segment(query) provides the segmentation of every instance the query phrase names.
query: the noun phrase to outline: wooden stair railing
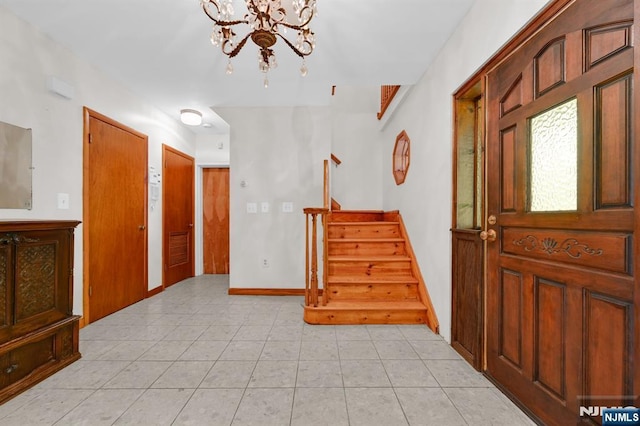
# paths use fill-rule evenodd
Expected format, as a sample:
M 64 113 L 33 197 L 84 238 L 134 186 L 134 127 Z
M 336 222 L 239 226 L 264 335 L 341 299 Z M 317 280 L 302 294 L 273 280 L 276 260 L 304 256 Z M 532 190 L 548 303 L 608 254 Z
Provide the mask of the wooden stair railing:
M 329 169 L 329 160 L 324 160 L 323 199 L 323 208 L 311 207 L 304 208 L 303 211 L 306 216 L 305 221 L 306 232 L 305 233 L 305 306 L 318 306 L 319 290 L 318 272 L 317 221 L 317 216 L 320 215 L 323 229 L 323 258 L 322 262 L 323 268 L 322 305 L 326 305 L 328 296 L 327 287 L 327 221 L 327 216 L 330 212 Z M 311 234 L 309 227 L 310 220 L 311 222 Z
M 381 88 L 380 107 L 380 111 L 376 114 L 379 121 L 383 116 L 390 104 L 394 97 L 397 93 L 401 86 L 399 85 L 382 85 Z

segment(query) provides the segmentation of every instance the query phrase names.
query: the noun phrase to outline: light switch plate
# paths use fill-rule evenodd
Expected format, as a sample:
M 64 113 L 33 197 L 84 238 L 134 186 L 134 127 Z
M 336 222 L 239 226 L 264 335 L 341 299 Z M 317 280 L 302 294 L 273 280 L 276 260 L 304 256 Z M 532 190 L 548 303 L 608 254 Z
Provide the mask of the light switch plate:
M 57 208 L 60 209 L 69 209 L 69 194 L 67 193 L 58 193 L 57 196 Z
M 269 203 L 267 202 L 262 202 L 261 205 L 261 212 L 264 213 L 268 213 L 269 211 Z
M 251 203 L 247 203 L 246 206 L 247 213 L 249 213 L 253 214 L 257 213 L 257 203 L 253 202 L 249 202 Z
M 293 203 L 291 202 L 283 202 L 282 205 L 282 212 L 286 213 L 290 213 L 293 212 Z

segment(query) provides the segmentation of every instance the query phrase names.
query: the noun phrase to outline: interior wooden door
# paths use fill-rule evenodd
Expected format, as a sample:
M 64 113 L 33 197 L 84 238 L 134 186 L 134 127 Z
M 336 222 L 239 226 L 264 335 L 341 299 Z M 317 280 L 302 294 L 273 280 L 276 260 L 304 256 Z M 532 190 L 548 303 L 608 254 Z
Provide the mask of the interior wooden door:
M 638 97 L 633 88 L 637 83 L 633 65 L 639 63 L 633 45 L 634 0 L 576 0 L 488 75 L 487 179 L 489 228 L 483 236 L 487 239 L 487 373 L 547 424 L 601 423 L 601 416 L 588 417 L 579 407 L 639 405 L 638 364 L 638 288 L 633 265 L 638 245 L 634 238 L 638 228 L 638 160 L 637 125 Z
M 85 109 L 86 121 L 85 125 L 84 222 L 84 278 L 85 292 L 84 315 L 85 321 L 92 322 L 143 299 L 147 288 L 146 276 L 147 266 L 146 201 L 147 137 L 93 111 Z
M 163 262 L 164 266 L 163 273 L 163 286 L 169 286 L 190 277 L 194 276 L 194 240 L 193 235 L 194 213 L 194 192 L 195 166 L 193 158 L 168 146 L 163 145 Z
M 204 168 L 203 173 L 203 261 L 205 274 L 229 274 L 229 168 Z

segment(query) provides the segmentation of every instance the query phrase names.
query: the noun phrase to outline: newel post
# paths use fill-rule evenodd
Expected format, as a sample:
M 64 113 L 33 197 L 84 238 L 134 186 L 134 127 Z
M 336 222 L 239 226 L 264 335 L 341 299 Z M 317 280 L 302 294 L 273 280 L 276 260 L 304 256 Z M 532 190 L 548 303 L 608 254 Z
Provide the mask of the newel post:
M 304 208 L 304 212 L 306 216 L 306 252 L 305 303 L 308 306 L 318 307 L 318 259 L 317 236 L 317 216 L 326 214 L 329 210 L 322 208 Z M 311 218 L 311 252 L 309 257 L 309 215 Z

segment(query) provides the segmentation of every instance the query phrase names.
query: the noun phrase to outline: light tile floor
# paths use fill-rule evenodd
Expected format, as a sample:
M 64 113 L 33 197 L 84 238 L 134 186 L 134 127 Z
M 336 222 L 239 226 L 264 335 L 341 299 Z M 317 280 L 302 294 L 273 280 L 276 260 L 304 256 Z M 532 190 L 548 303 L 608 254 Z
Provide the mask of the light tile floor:
M 425 326 L 364 325 L 354 326 L 311 326 L 302 321 L 302 297 L 228 296 L 228 276 L 207 275 L 184 281 L 151 298 L 140 302 L 80 330 L 81 359 L 22 394 L 0 406 L 0 424 L 25 426 L 38 425 L 303 425 L 382 425 L 534 425 L 531 421 L 483 376 L 474 370 L 445 342 Z

